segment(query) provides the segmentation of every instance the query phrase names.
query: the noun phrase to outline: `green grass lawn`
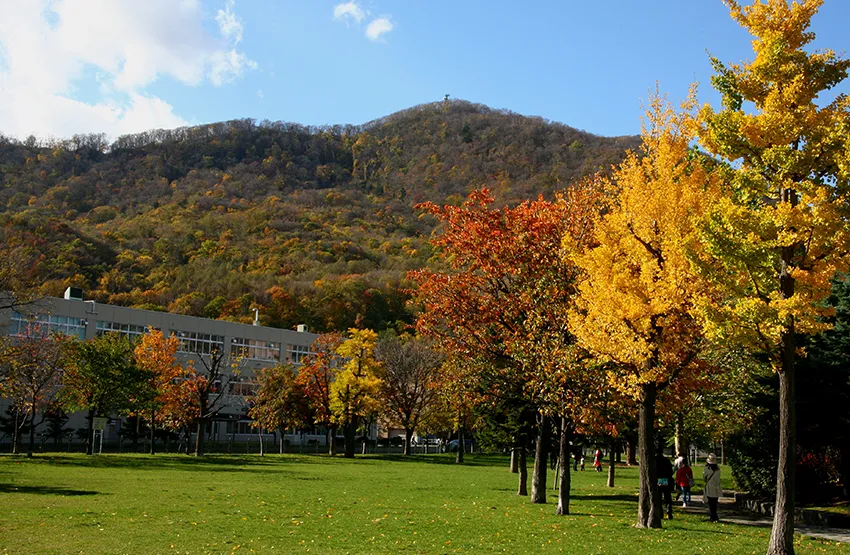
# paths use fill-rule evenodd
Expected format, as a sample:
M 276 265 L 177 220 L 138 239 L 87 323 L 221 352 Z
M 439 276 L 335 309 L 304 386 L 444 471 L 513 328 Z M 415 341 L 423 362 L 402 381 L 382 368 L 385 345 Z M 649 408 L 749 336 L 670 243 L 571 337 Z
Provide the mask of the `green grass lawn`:
M 350 460 L 320 456 L 211 456 L 201 459 L 182 456 L 107 455 L 92 457 L 59 454 L 25 458 L 0 455 L 0 553 L 43 553 L 176 553 L 470 553 L 693 554 L 764 553 L 770 529 L 707 523 L 704 516 L 679 513 L 660 530 L 635 530 L 637 469 L 618 467 L 617 488 L 605 487 L 605 473 L 573 472 L 572 515 L 555 517 L 555 495 L 544 505 L 534 505 L 515 495 L 516 475 L 509 474 L 506 457 L 468 455 L 466 465 L 455 465 L 450 455 L 366 457 Z M 850 546 L 798 538 L 797 553 L 850 553 Z

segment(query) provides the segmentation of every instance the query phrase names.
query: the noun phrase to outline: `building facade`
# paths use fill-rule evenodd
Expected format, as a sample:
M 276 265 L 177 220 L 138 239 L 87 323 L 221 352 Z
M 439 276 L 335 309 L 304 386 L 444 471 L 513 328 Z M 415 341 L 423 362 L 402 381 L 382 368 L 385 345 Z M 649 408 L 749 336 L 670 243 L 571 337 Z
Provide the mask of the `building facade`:
M 51 334 L 64 334 L 84 341 L 108 333 L 116 333 L 135 341 L 150 328 L 158 329 L 165 335 L 179 337 L 178 361 L 184 364 L 191 360 L 200 364 L 199 358 L 216 351 L 229 355 L 231 361 L 238 361 L 239 375 L 233 377 L 229 384 L 229 391 L 222 391 L 219 395 L 226 395 L 220 412 L 207 432 L 209 440 L 245 442 L 251 436 L 258 436 L 245 415 L 248 406 L 247 399 L 254 391 L 253 376 L 258 369 L 289 363 L 297 365 L 308 355 L 317 335 L 307 331 L 305 326 L 298 326 L 298 331 L 260 326 L 257 321 L 252 325 L 146 310 L 109 305 L 83 299 L 81 291 L 70 287 L 63 298 L 47 297 L 18 311 L 12 310 L 0 311 L 0 333 L 12 336 L 22 336 L 36 330 L 45 337 Z M 104 441 L 118 441 L 122 419 L 113 414 L 103 436 Z M 73 414 L 66 426 L 72 428 L 85 427 L 84 414 Z M 1 400 L 0 412 L 4 413 L 10 404 L 9 400 Z M 289 442 L 303 441 L 303 434 L 293 435 Z M 324 437 L 318 433 L 310 441 Z

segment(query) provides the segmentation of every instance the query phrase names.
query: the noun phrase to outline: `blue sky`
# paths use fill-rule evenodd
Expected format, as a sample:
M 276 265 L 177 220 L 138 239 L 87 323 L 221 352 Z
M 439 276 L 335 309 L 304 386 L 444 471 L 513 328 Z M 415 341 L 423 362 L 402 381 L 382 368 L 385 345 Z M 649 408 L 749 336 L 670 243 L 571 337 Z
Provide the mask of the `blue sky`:
M 417 104 L 441 100 L 444 95 L 542 117 L 605 136 L 639 132 L 641 105 L 656 84 L 674 100 L 682 99 L 692 81 L 700 82 L 700 100 L 716 103 L 708 82 L 711 74 L 707 51 L 730 63 L 751 57 L 750 36 L 732 20 L 721 0 L 603 0 L 595 3 L 570 1 L 434 0 L 144 0 L 0 0 L 0 133 L 22 137 L 30 135 L 63 137 L 82 132 L 105 132 L 111 137 L 130 132 L 247 117 L 312 124 L 360 124 Z M 826 0 L 812 27 L 818 36 L 815 47 L 850 51 L 850 1 Z

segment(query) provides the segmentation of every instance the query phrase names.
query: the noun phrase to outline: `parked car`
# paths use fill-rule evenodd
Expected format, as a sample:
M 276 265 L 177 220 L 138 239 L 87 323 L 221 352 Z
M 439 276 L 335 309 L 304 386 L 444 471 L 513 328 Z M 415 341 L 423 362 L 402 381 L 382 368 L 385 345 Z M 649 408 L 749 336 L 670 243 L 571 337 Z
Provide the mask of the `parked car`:
M 447 452 L 454 452 L 458 451 L 459 443 L 460 442 L 456 439 L 449 441 L 447 445 Z M 464 452 L 471 452 L 473 448 L 474 444 L 474 440 L 470 439 L 464 439 Z

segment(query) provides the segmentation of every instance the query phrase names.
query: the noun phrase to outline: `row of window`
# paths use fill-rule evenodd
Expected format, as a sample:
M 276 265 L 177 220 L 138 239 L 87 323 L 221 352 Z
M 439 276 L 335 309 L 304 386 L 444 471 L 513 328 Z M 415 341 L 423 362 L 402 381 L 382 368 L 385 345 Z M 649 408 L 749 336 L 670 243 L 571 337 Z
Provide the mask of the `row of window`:
M 58 316 L 45 314 L 25 315 L 13 310 L 10 326 L 10 336 L 47 337 L 52 334 L 69 336 L 81 340 L 85 339 L 87 321 L 81 318 Z M 281 343 L 245 338 L 232 338 L 230 356 L 253 360 L 281 362 Z M 173 330 L 172 334 L 180 339 L 178 350 L 184 353 L 210 354 L 214 351 L 221 351 L 224 347 L 224 336 L 180 330 Z M 96 335 L 101 336 L 107 333 L 116 333 L 132 341 L 138 340 L 147 330 L 144 326 L 97 320 L 96 325 Z M 297 364 L 310 353 L 309 347 L 300 345 L 287 345 L 288 360 Z
M 232 338 L 231 349 L 231 356 L 253 360 L 274 361 L 280 361 L 280 344 L 268 341 L 244 338 Z
M 13 311 L 10 324 L 10 335 L 32 337 L 41 337 L 45 338 L 51 335 L 67 335 L 81 340 L 85 339 L 85 334 L 87 322 L 83 319 L 79 318 L 41 314 L 26 317 L 17 311 Z

